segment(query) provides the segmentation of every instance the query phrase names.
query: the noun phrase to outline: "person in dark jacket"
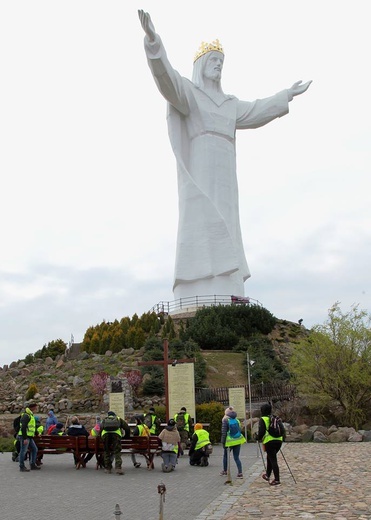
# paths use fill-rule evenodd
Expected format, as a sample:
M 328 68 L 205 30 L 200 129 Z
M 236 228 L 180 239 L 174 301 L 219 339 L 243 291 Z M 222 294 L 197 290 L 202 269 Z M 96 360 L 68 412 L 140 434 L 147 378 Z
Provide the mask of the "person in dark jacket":
M 270 422 L 270 416 L 272 413 L 272 408 L 271 404 L 267 403 L 261 406 L 261 416 L 258 427 L 258 432 L 255 439 L 263 442 L 263 448 L 267 455 L 267 472 L 262 474 L 262 478 L 268 482 L 271 486 L 280 485 L 280 473 L 277 459 L 277 455 L 282 445 L 283 436 L 275 437 L 269 434 L 268 430 Z M 275 479 L 270 482 L 270 478 L 272 471 Z
M 63 423 L 57 422 L 57 423 L 54 429 L 52 430 L 51 435 L 66 435 L 65 430 Z
M 67 431 L 67 435 L 74 436 L 85 436 L 87 440 L 89 433 L 83 425 L 81 425 L 77 416 L 73 416 L 71 420 L 71 424 L 68 428 Z M 78 459 L 74 454 L 74 460 L 75 466 L 77 465 L 79 461 Z M 85 464 L 83 464 L 83 467 L 85 467 Z

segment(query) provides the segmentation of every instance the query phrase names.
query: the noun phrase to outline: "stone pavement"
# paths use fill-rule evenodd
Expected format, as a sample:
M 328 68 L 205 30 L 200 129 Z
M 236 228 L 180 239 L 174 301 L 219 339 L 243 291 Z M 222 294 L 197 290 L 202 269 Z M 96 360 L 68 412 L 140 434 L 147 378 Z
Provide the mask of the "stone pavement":
M 32 511 L 32 517 L 71 520 L 114 520 L 115 505 L 119 504 L 122 514 L 115 520 L 159 520 L 160 496 L 158 492 L 158 486 L 162 481 L 166 487 L 163 519 L 189 520 L 196 519 L 210 503 L 224 492 L 226 478 L 219 475 L 222 465 L 222 446 L 214 446 L 214 451 L 210 458 L 210 464 L 207 468 L 190 467 L 187 456 L 180 458 L 176 471 L 165 475 L 161 470 L 161 457 L 155 457 L 155 468 L 152 472 L 146 469 L 143 457 L 137 455 L 137 461 L 142 463 L 142 467 L 135 470 L 128 455 L 123 456 L 125 475 L 121 476 L 114 474 L 108 475 L 102 470 L 95 470 L 94 458 L 90 461 L 85 469 L 75 470 L 72 454 L 45 455 L 43 459 L 44 463 L 40 471 L 20 472 L 18 463 L 12 462 L 10 453 L 0 454 L 0 496 L 1 518 L 5 520 L 24 520 Z M 241 451 L 241 458 L 244 469 L 248 469 L 258 460 L 256 446 L 251 444 L 243 447 Z M 238 471 L 233 461 L 231 474 L 234 479 Z M 245 483 L 241 480 L 238 484 Z
M 248 486 L 237 500 L 222 514 L 220 510 L 210 516 L 204 516 L 207 520 L 216 519 L 231 520 L 261 518 L 272 520 L 290 518 L 300 519 L 365 520 L 371 519 L 371 443 L 348 443 L 326 444 L 310 443 L 306 444 L 296 443 L 284 444 L 283 453 L 296 483 L 291 476 L 283 457 L 279 456 L 281 486 L 270 487 L 258 474 L 256 479 Z M 230 498 L 235 498 L 231 493 Z
M 95 471 L 93 459 L 86 469 L 75 471 L 70 454 L 44 456 L 43 470 L 20 474 L 18 464 L 12 462 L 10 453 L 0 454 L 1 517 L 7 520 L 24 520 L 30 511 L 39 518 L 52 518 L 102 520 L 125 519 L 144 520 L 158 520 L 160 499 L 157 487 L 162 481 L 166 487 L 163 520 L 231 520 L 264 518 L 272 520 L 288 518 L 350 520 L 371 520 L 371 443 L 309 444 L 284 444 L 283 452 L 295 479 L 296 485 L 283 458 L 279 456 L 281 475 L 281 486 L 271 487 L 260 478 L 264 466 L 255 443 L 243 446 L 241 453 L 245 480 L 235 480 L 236 468 L 232 458 L 232 470 L 233 486 L 225 485 L 225 477 L 220 477 L 222 446 L 215 446 L 208 468 L 190 467 L 187 457 L 180 458 L 176 472 L 168 474 L 161 473 L 161 458 L 155 458 L 155 471 L 148 471 L 144 468 L 134 469 L 128 456 L 124 457 L 125 476 L 107 475 L 101 470 Z M 114 516 L 116 502 L 120 505 L 122 515 Z

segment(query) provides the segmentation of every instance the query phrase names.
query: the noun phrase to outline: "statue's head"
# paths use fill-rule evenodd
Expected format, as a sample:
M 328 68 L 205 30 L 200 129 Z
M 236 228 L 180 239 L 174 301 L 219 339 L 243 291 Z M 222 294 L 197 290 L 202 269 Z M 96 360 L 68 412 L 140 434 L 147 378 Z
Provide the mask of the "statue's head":
M 205 78 L 220 83 L 224 59 L 224 52 L 222 46 L 217 39 L 210 44 L 202 43 L 198 52 L 195 57 L 194 62 L 192 81 L 196 86 L 203 87 Z

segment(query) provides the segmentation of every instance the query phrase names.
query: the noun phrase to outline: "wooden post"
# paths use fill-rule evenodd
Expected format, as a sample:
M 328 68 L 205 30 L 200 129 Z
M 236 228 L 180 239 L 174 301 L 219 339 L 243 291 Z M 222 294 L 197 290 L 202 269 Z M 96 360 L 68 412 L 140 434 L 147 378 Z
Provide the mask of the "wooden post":
M 175 363 L 194 363 L 196 359 L 192 358 L 186 358 L 174 360 L 169 360 L 168 355 L 168 340 L 164 339 L 163 345 L 164 351 L 164 360 L 142 362 L 138 362 L 138 366 L 149 366 L 162 365 L 164 370 L 165 394 L 166 421 L 167 423 L 169 419 L 169 391 L 168 384 L 169 386 L 168 377 L 168 365 Z

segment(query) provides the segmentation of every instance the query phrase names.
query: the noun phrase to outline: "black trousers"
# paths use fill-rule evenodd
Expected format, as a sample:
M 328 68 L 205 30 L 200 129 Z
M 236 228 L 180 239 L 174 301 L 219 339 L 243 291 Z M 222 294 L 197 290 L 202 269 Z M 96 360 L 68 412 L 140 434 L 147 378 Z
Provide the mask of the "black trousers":
M 267 456 L 267 473 L 268 479 L 273 471 L 274 476 L 275 480 L 279 482 L 280 480 L 279 468 L 277 459 L 277 455 L 282 445 L 282 441 L 278 440 L 273 440 L 264 444 L 265 449 Z

